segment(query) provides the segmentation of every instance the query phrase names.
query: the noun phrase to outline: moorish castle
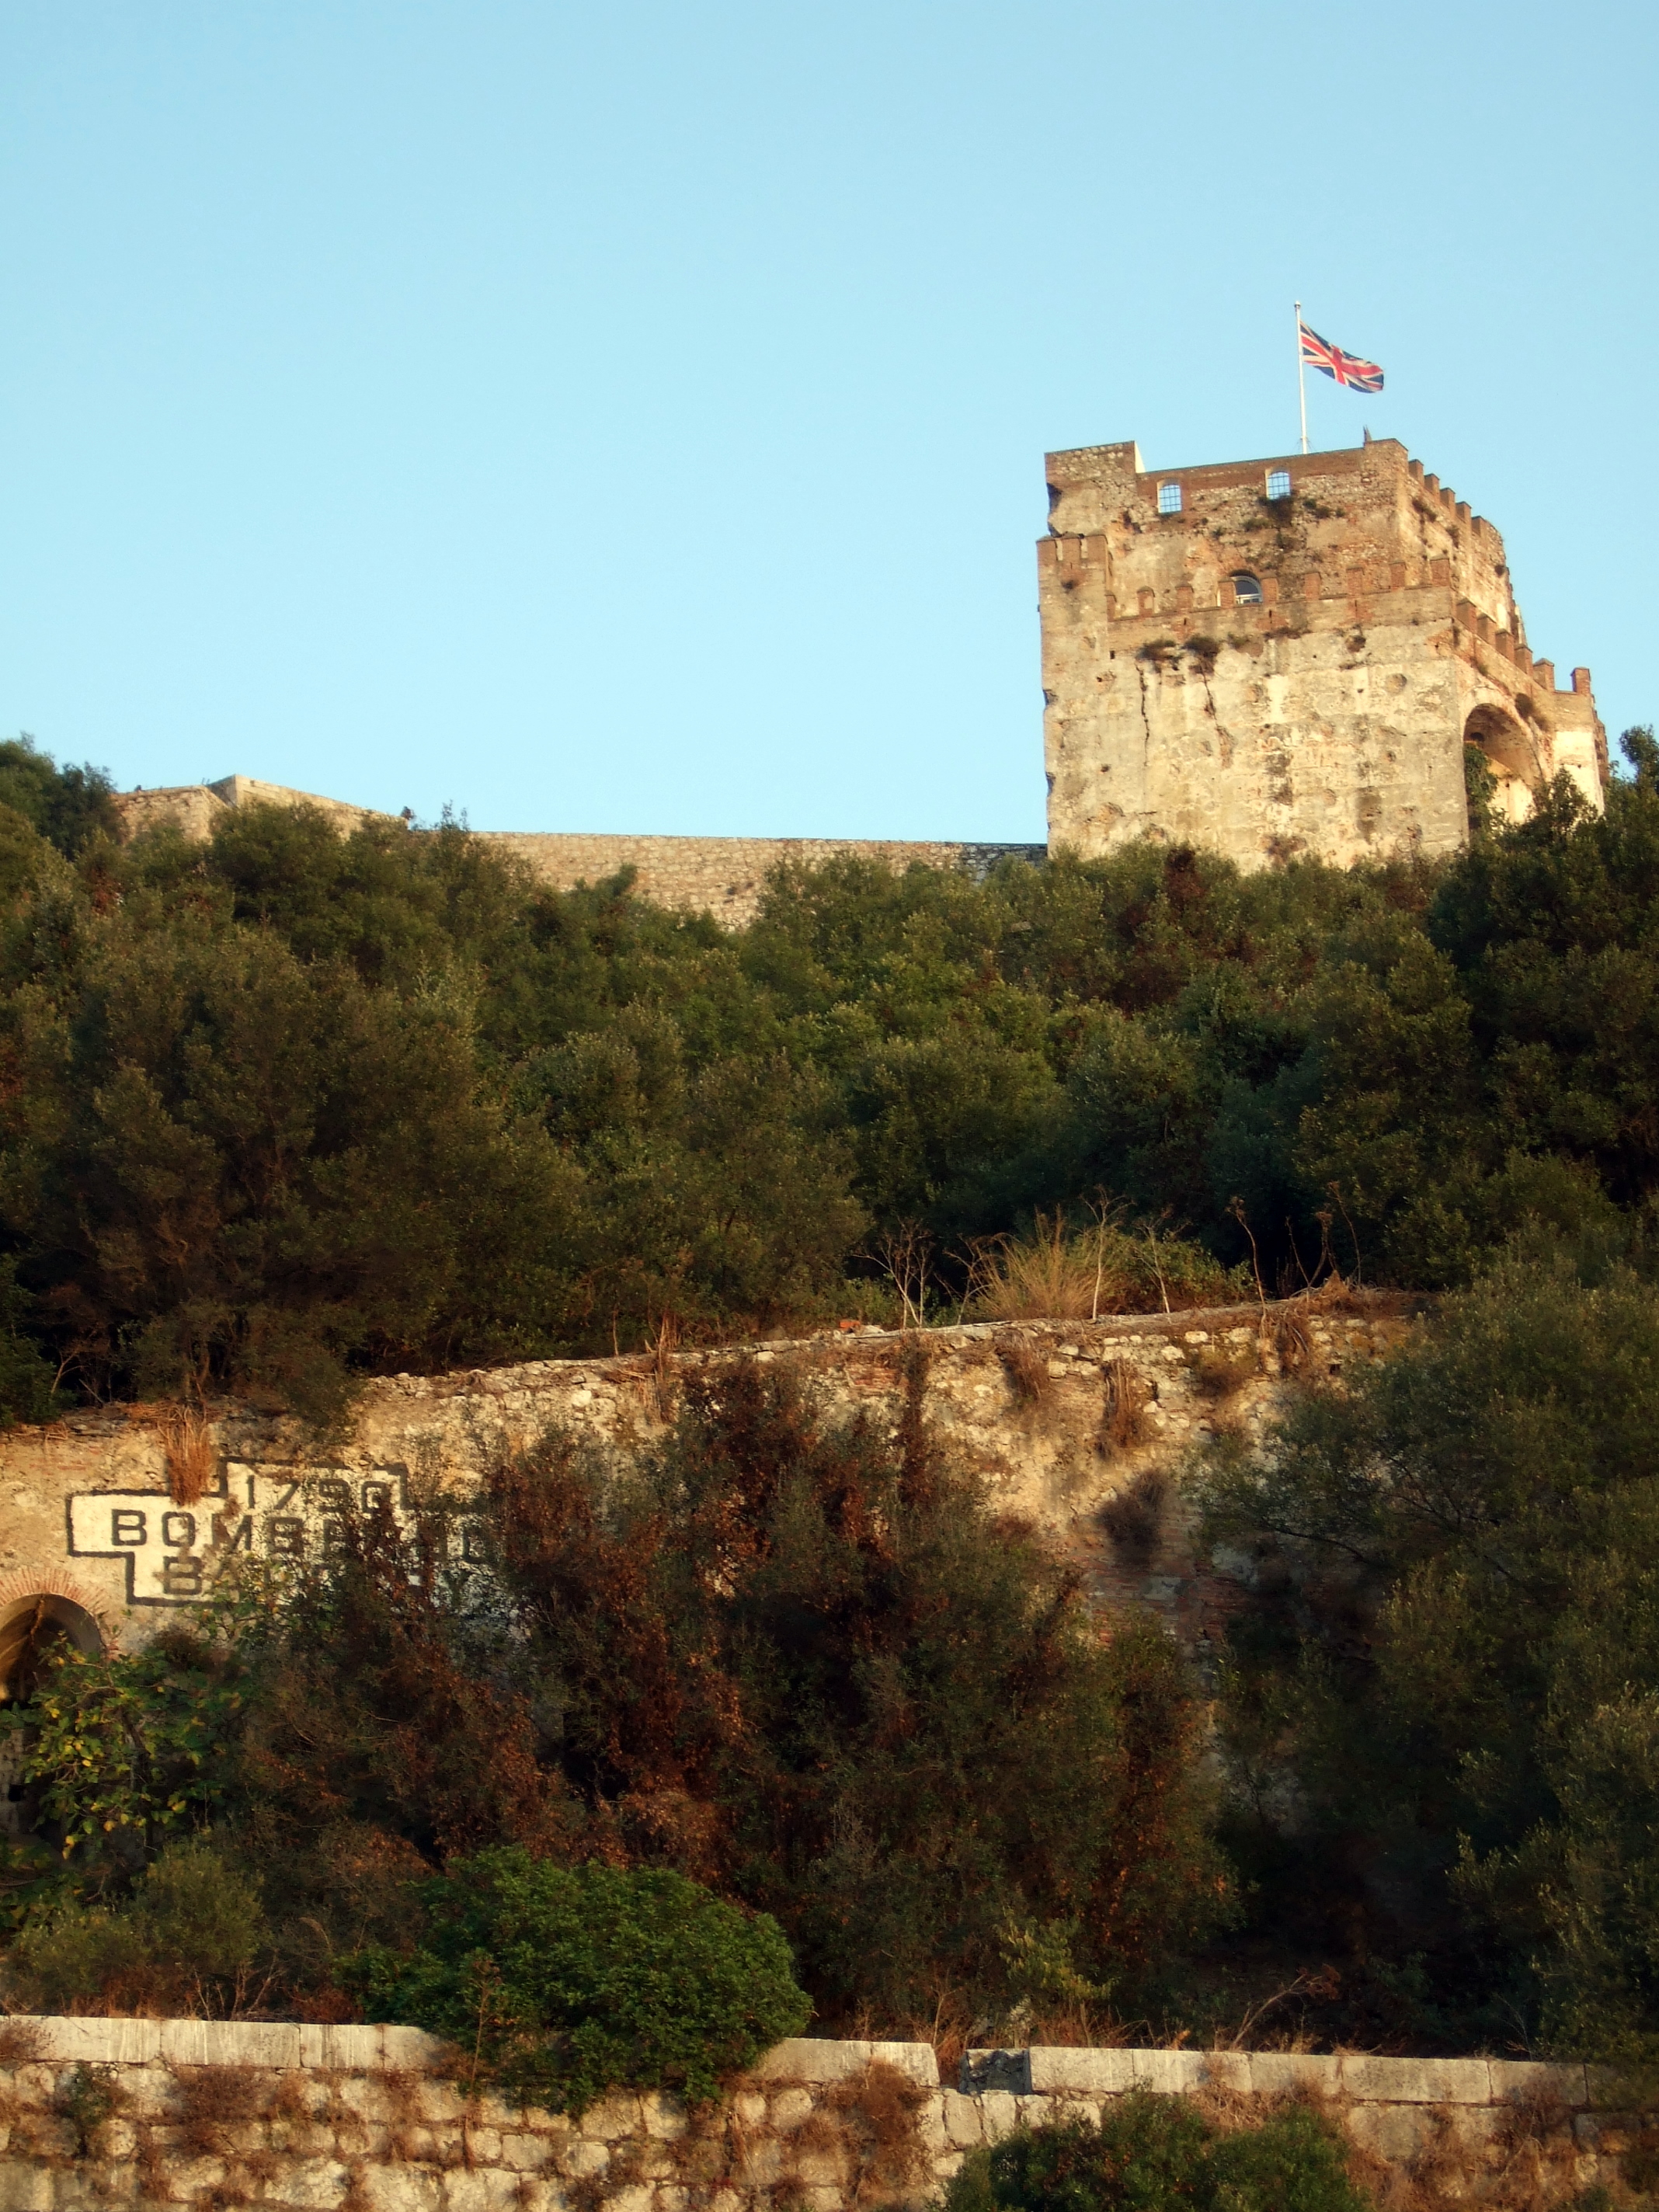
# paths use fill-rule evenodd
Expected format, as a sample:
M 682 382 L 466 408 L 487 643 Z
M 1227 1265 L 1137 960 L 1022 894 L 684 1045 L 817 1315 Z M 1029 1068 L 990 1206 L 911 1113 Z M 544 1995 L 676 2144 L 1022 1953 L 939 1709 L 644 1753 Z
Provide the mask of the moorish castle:
M 1308 854 L 1340 863 L 1402 852 L 1449 854 L 1468 837 L 1463 749 L 1474 744 L 1492 768 L 1500 813 L 1520 819 L 1541 785 L 1564 771 L 1599 811 L 1607 780 L 1607 747 L 1583 668 L 1564 691 L 1528 646 L 1498 534 L 1391 441 L 1351 451 L 1149 473 L 1132 443 L 1049 455 L 1050 531 L 1038 548 L 1049 794 L 1048 847 L 493 833 L 548 883 L 566 888 L 633 866 L 643 896 L 737 922 L 753 913 L 771 866 L 846 854 L 981 872 L 1002 854 L 1101 854 L 1136 837 L 1209 846 L 1254 870 Z M 201 1594 L 210 1551 L 309 1557 L 344 1507 L 407 1513 L 410 1469 L 436 1462 L 464 1476 L 491 1440 L 565 1419 L 617 1448 L 660 1431 L 663 1378 L 647 1355 L 441 1377 L 385 1376 L 368 1385 L 338 1466 L 316 1468 L 290 1423 L 241 1407 L 204 1425 L 179 1409 L 84 1407 L 44 1430 L 18 1430 L 0 1452 L 0 1704 L 21 1692 L 45 1639 L 64 1635 L 91 1651 L 106 1638 L 140 1636 Z M 1250 1419 L 1265 1419 L 1282 1384 L 1279 1361 L 1253 1309 L 1037 1324 L 1058 1392 L 1042 1425 L 1028 1422 L 987 1324 L 944 1333 L 927 1375 L 928 1407 L 1011 1509 L 1079 1544 L 1103 1492 L 1141 1464 L 1093 1452 L 1102 1375 L 1145 1370 L 1148 1464 L 1204 1432 L 1203 1360 L 1223 1342 L 1250 1364 Z M 390 817 L 234 775 L 220 782 L 122 796 L 128 834 L 165 822 L 204 837 L 232 810 L 263 802 L 316 805 L 343 830 Z M 903 1384 L 894 1340 L 841 1339 L 792 1352 L 815 1359 L 848 1404 L 893 1401 Z M 1401 1321 L 1388 1299 L 1309 1325 L 1322 1367 L 1377 1356 Z M 1164 1607 L 1185 1635 L 1201 1635 L 1209 1587 L 1194 1560 L 1171 1553 L 1124 1595 Z M 0 1834 L 17 1818 L 0 1757 Z
M 1037 547 L 1048 795 L 1048 845 L 589 835 L 523 831 L 480 833 L 515 852 L 542 880 L 563 890 L 633 867 L 640 896 L 738 924 L 751 917 L 772 867 L 842 854 L 983 872 L 999 859 L 1068 849 L 1091 857 L 1139 837 L 1209 848 L 1253 870 L 1306 855 L 1342 865 L 1404 853 L 1445 855 L 1468 841 L 1465 744 L 1477 746 L 1495 777 L 1494 811 L 1510 822 L 1525 817 L 1535 791 L 1563 771 L 1600 811 L 1609 773 L 1606 738 L 1584 667 L 1558 690 L 1553 663 L 1531 653 L 1499 533 L 1393 441 L 1367 441 L 1359 448 L 1148 472 L 1133 441 L 1048 455 L 1049 528 Z M 319 805 L 348 828 L 374 815 L 234 775 L 217 783 L 125 794 L 119 801 L 130 834 L 164 819 L 203 836 L 228 809 L 267 801 Z

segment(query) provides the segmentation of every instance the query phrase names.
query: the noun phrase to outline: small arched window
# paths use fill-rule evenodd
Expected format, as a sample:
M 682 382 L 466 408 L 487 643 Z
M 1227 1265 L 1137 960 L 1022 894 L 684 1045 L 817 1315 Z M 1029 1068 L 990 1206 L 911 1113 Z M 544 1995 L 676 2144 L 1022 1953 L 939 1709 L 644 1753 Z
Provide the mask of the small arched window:
M 1276 469 L 1267 471 L 1266 482 L 1266 497 L 1271 501 L 1286 499 L 1291 495 L 1291 482 L 1289 470 Z
M 1234 574 L 1231 579 L 1235 605 L 1261 604 L 1263 597 L 1261 586 L 1258 577 L 1246 572 Z
M 1178 482 L 1165 482 L 1159 484 L 1158 491 L 1158 510 L 1161 516 L 1178 514 L 1182 511 L 1182 487 Z

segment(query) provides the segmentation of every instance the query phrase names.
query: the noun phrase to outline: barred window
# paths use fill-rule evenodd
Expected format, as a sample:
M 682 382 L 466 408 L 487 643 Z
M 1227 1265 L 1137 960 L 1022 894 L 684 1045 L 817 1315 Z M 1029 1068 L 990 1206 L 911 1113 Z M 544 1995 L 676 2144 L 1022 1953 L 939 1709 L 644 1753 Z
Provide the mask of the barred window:
M 1158 493 L 1158 512 L 1163 515 L 1179 514 L 1182 510 L 1182 495 L 1181 485 L 1176 481 L 1159 483 Z
M 1291 495 L 1291 485 L 1290 472 L 1283 468 L 1267 471 L 1266 495 L 1271 501 L 1287 498 Z

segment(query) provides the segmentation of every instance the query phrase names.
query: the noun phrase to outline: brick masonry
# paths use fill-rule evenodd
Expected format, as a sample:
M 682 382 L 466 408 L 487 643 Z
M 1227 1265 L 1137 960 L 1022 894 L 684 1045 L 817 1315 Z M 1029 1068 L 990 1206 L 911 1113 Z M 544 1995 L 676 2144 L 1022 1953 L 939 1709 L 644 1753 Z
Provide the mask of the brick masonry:
M 0 2212 L 88 2212 L 113 2205 L 271 2206 L 283 2212 L 770 2212 L 781 2202 L 823 2212 L 933 2198 L 973 2148 L 1073 2113 L 1094 2117 L 1130 2088 L 1193 2095 L 1234 2125 L 1291 2097 L 1314 2100 L 1348 2133 L 1357 2172 L 1389 2202 L 1404 2185 L 1418 2208 L 1455 2202 L 1548 2208 L 1595 2184 L 1617 2184 L 1620 2153 L 1645 2141 L 1644 2120 L 1619 2108 L 1619 2087 L 1575 2065 L 1153 2050 L 1031 2049 L 968 2054 L 956 2086 L 943 2086 L 932 2045 L 796 2040 L 777 2046 L 716 2106 L 693 2112 L 658 2094 L 613 2094 L 574 2121 L 470 2090 L 465 2058 L 412 2028 L 179 2021 L 15 2018 L 0 2025 Z

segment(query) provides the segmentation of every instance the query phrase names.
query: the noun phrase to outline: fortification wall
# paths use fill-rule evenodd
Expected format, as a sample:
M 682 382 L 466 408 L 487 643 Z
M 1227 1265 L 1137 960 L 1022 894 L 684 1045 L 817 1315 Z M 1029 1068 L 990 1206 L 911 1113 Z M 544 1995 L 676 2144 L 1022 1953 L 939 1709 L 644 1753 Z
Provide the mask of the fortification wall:
M 94 1411 L 0 1436 L 0 1672 L 4 1668 L 4 1626 L 43 1596 L 62 1600 L 113 1642 L 138 1643 L 204 1594 L 226 1564 L 247 1556 L 317 1557 L 344 1504 L 407 1514 L 423 1482 L 470 1495 L 493 1455 L 561 1425 L 618 1461 L 661 1437 L 689 1377 L 745 1358 L 792 1369 L 832 1419 L 860 1413 L 895 1432 L 912 1390 L 923 1416 L 959 1462 L 977 1474 L 995 1509 L 1027 1519 L 1070 1551 L 1102 1601 L 1150 1606 L 1195 1649 L 1203 1646 L 1231 1601 L 1232 1586 L 1201 1565 L 1177 1489 L 1155 1515 L 1139 1514 L 1129 1541 L 1111 1534 L 1111 1504 L 1152 1474 L 1176 1469 L 1191 1444 L 1223 1425 L 1258 1431 L 1299 1374 L 1336 1378 L 1381 1356 L 1410 1328 L 1409 1302 L 1391 1296 L 1346 1294 L 1267 1305 L 1086 1321 L 985 1324 L 907 1334 L 872 1330 L 653 1359 L 639 1355 L 371 1382 L 362 1395 L 349 1441 L 323 1455 L 291 1424 L 228 1403 L 198 1428 L 163 1408 Z M 471 1541 L 464 1518 L 453 1540 Z
M 343 836 L 371 822 L 400 826 L 404 817 L 356 806 L 349 803 L 234 774 L 209 784 L 137 791 L 116 795 L 114 803 L 128 838 L 165 823 L 175 824 L 191 840 L 205 840 L 229 813 L 239 808 L 261 805 L 316 809 L 329 817 Z
M 899 874 L 910 866 L 963 871 L 979 881 L 1003 858 L 1016 858 L 1037 866 L 1047 857 L 1042 845 L 787 838 L 614 836 L 485 831 L 484 842 L 514 853 L 538 879 L 562 891 L 602 881 L 626 867 L 635 871 L 635 895 L 674 911 L 710 914 L 727 927 L 741 927 L 755 918 L 769 873 L 781 866 L 815 867 L 840 857 L 868 860 Z
M 784 866 L 814 867 L 836 858 L 862 859 L 900 874 L 911 866 L 962 872 L 980 881 L 1005 857 L 1041 865 L 1048 849 L 1042 844 L 793 838 L 720 837 L 484 831 L 476 833 L 484 843 L 510 853 L 539 881 L 562 891 L 602 882 L 629 868 L 635 872 L 635 895 L 678 913 L 710 913 L 726 927 L 742 927 L 755 918 L 771 871 Z M 171 823 L 191 840 L 204 840 L 237 807 L 261 805 L 315 808 L 328 815 L 343 836 L 369 823 L 399 827 L 404 819 L 234 775 L 215 783 L 118 794 L 115 801 L 126 837 Z
M 1024 2126 L 1101 2112 L 1130 2088 L 1194 2095 L 1226 2124 L 1247 2122 L 1293 2097 L 1314 2100 L 1347 2133 L 1358 2175 L 1385 2199 L 1426 2206 L 1488 2202 L 1541 2211 L 1595 2185 L 1620 2187 L 1621 2154 L 1650 2140 L 1644 2117 L 1617 2109 L 1618 2088 L 1577 2065 L 1153 2050 L 1037 2049 L 969 2054 L 959 2087 L 942 2087 L 932 2045 L 798 2040 L 779 2045 L 719 2104 L 690 2112 L 661 2094 L 614 2094 L 574 2121 L 467 2091 L 465 2059 L 413 2029 L 128 2020 L 10 2020 L 0 2033 L 0 2212 L 99 2212 L 110 2204 L 263 2205 L 294 2212 L 759 2212 L 788 2203 L 811 2212 L 906 2203 L 935 2197 L 971 2150 Z

